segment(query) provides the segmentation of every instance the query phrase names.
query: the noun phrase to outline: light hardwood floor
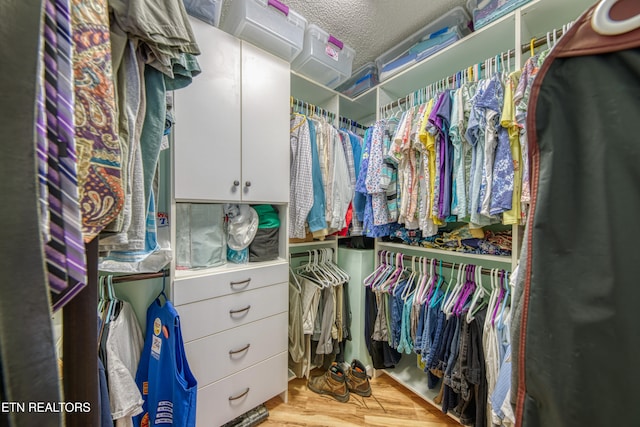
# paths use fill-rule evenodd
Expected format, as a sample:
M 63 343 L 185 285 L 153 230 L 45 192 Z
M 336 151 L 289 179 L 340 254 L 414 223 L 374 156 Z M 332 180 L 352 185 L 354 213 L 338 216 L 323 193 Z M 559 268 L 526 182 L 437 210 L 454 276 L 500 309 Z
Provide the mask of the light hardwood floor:
M 341 403 L 330 397 L 317 394 L 309 390 L 304 379 L 294 379 L 289 384 L 289 402 L 285 404 L 278 396 L 265 403 L 269 413 L 269 418 L 259 426 L 296 426 L 305 427 L 336 426 L 343 427 L 356 426 L 389 427 L 397 426 L 408 427 L 447 427 L 460 425 L 439 410 L 423 400 L 386 375 L 382 375 L 371 380 L 373 395 L 367 398 L 352 394 L 348 403 Z

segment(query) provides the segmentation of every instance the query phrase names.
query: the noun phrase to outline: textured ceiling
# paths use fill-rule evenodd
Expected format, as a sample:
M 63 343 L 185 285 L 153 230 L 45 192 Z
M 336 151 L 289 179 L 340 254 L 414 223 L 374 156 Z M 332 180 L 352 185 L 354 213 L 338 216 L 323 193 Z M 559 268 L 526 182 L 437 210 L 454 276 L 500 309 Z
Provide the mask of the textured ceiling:
M 354 70 L 366 63 L 375 60 L 375 58 L 454 7 L 464 5 L 465 0 L 317 0 L 313 1 L 297 0 L 283 0 L 281 1 L 305 17 L 308 22 L 317 25 L 355 49 L 356 55 L 353 66 Z M 224 0 L 221 19 L 224 22 L 229 2 L 235 0 Z

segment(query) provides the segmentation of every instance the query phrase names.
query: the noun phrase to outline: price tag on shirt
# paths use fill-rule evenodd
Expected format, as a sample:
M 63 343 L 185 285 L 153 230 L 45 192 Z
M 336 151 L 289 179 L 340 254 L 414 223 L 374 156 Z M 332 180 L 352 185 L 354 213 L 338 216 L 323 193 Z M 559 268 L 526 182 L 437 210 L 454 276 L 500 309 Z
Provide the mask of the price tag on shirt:
M 325 52 L 328 56 L 336 61 L 340 60 L 339 59 L 339 51 L 329 43 L 328 42 L 325 48 Z

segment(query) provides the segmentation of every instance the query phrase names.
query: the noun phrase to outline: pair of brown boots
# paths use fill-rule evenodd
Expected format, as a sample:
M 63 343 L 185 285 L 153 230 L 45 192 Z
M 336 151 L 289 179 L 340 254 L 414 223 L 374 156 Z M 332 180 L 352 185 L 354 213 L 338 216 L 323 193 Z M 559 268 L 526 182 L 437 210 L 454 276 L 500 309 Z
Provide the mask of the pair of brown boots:
M 358 360 L 354 359 L 346 371 L 336 362 L 333 363 L 328 371 L 323 375 L 310 378 L 308 382 L 308 388 L 312 391 L 321 394 L 329 395 L 341 402 L 347 402 L 351 393 L 355 393 L 366 398 L 371 395 L 371 388 L 364 364 Z

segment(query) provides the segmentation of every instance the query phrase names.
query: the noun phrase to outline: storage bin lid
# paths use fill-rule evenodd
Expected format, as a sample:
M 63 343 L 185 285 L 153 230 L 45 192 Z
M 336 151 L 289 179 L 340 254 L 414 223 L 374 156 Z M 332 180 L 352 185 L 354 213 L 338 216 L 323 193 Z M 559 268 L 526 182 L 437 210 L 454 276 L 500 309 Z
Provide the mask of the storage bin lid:
M 332 89 L 348 78 L 351 74 L 353 60 L 355 56 L 355 50 L 336 37 L 314 24 L 310 24 L 305 32 L 304 47 L 302 51 L 292 63 L 292 69 L 299 72 L 317 82 L 326 85 Z
M 302 49 L 307 22 L 304 17 L 277 0 L 233 0 L 222 25 L 223 30 L 233 35 L 251 43 L 290 62 L 299 54 Z

